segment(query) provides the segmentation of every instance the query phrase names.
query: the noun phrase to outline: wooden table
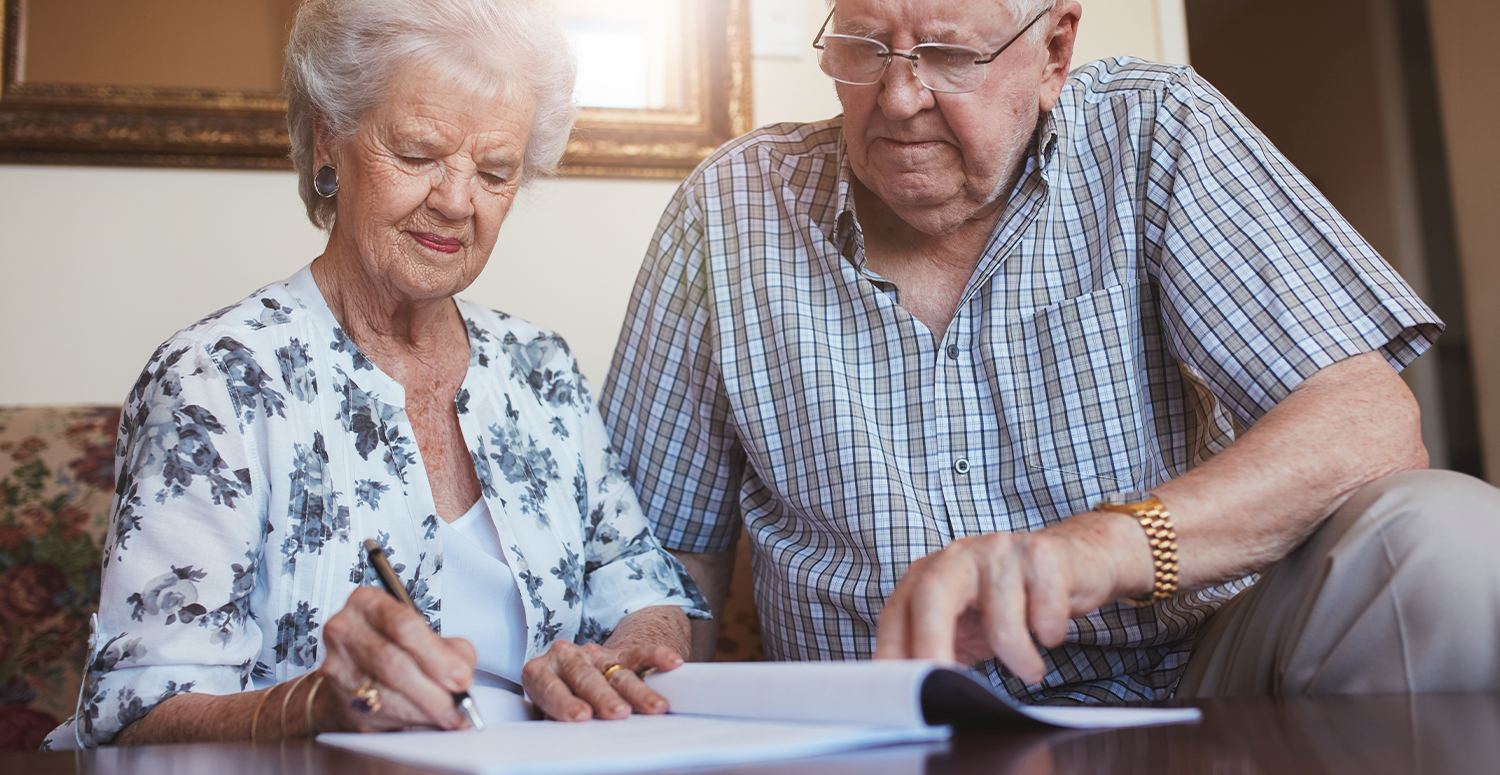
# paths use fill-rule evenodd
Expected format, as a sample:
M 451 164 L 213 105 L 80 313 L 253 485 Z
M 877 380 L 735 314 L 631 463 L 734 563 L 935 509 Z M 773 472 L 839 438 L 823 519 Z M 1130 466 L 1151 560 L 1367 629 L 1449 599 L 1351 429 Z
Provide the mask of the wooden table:
M 1063 730 L 1011 732 L 962 730 L 947 744 L 899 746 L 829 757 L 700 772 L 745 775 L 969 775 L 1048 775 L 1052 773 L 1108 773 L 1156 775 L 1175 773 L 1221 773 L 1232 775 L 1295 773 L 1357 773 L 1364 775 L 1423 773 L 1500 773 L 1500 694 L 1436 694 L 1415 696 L 1377 696 L 1284 700 L 1220 700 L 1195 703 L 1204 709 L 1203 723 L 1083 733 Z M 123 775 L 210 773 L 214 775 L 311 775 L 315 773 L 375 773 L 379 775 L 417 775 L 431 772 L 303 742 L 283 745 L 213 744 L 111 748 L 85 752 L 0 754 L 0 773 L 7 775 L 60 775 L 64 773 Z

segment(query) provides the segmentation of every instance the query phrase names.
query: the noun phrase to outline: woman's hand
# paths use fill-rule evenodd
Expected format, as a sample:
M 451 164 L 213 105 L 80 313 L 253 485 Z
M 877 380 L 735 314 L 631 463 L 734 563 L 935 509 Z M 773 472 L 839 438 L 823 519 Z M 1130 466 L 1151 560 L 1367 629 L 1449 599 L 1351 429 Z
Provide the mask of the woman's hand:
M 604 646 L 596 644 L 577 645 L 566 641 L 554 642 L 548 652 L 529 661 L 523 669 L 522 682 L 527 695 L 548 718 L 565 721 L 584 721 L 591 718 L 622 719 L 633 713 L 660 714 L 668 711 L 667 700 L 647 687 L 641 677 L 650 672 L 672 670 L 684 663 L 689 655 L 690 636 L 687 618 L 678 607 L 654 606 L 626 615 Z M 606 677 L 604 673 L 615 665 L 622 666 Z
M 455 730 L 467 723 L 453 702 L 452 693 L 469 689 L 477 659 L 475 649 L 465 639 L 441 637 L 430 628 L 422 616 L 375 587 L 360 587 L 350 596 L 344 608 L 327 621 L 323 628 L 327 657 L 318 671 L 325 681 L 317 697 L 317 722 L 319 730 L 380 731 L 416 726 Z M 372 677 L 378 708 L 357 709 L 351 701 L 353 693 Z

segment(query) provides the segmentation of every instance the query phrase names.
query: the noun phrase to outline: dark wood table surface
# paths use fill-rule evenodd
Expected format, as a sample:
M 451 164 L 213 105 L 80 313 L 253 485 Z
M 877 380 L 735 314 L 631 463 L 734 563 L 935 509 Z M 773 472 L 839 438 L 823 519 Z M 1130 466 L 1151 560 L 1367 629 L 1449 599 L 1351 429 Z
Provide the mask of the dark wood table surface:
M 1217 775 L 1249 775 L 1253 773 L 1402 773 L 1500 773 L 1500 694 L 1434 694 L 1279 700 L 1251 699 L 1195 702 L 1205 712 L 1202 723 L 1088 732 L 961 730 L 948 743 L 886 747 L 843 755 L 697 772 L 744 775 L 969 775 L 1048 775 L 1054 773 L 1213 773 Z M 383 761 L 306 742 L 281 745 L 211 744 L 109 748 L 85 752 L 0 754 L 0 773 L 7 775 L 117 774 L 310 775 L 314 773 L 401 775 L 426 775 L 432 771 Z

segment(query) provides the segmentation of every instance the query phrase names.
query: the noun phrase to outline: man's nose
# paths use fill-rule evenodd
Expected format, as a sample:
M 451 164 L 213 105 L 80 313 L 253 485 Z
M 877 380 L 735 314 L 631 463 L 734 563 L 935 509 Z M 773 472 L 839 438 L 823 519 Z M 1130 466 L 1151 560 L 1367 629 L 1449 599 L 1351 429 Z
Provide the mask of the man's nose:
M 902 55 L 893 55 L 893 59 L 883 74 L 880 84 L 881 92 L 879 103 L 886 117 L 895 120 L 903 120 L 933 106 L 935 102 L 931 91 L 922 85 L 916 75 L 916 61 Z

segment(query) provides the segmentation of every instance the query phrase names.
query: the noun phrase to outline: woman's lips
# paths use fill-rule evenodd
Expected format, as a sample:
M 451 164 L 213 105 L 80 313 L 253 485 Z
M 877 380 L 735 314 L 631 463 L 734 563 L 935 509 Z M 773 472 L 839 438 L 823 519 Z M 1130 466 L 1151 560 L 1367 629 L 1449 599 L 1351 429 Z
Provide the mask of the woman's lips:
M 424 246 L 436 251 L 449 254 L 457 252 L 462 246 L 462 242 L 457 238 L 444 237 L 430 233 L 412 233 L 413 238 Z

